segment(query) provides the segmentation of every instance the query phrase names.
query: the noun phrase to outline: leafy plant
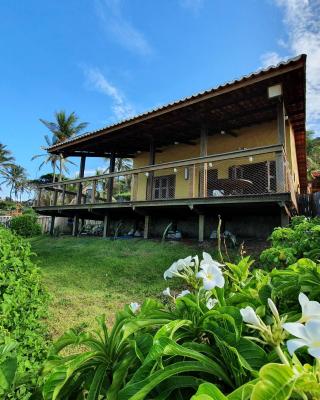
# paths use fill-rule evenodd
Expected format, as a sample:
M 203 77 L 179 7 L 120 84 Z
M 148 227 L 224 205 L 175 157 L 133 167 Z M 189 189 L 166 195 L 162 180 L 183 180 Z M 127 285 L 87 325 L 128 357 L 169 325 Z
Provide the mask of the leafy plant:
M 27 388 L 35 385 L 37 378 L 37 374 L 46 355 L 46 328 L 41 320 L 47 316 L 47 309 L 48 295 L 44 290 L 41 283 L 40 273 L 31 260 L 32 252 L 31 254 L 30 245 L 21 238 L 15 235 L 9 230 L 0 227 L 0 304 L 1 310 L 0 331 L 20 345 L 16 348 L 17 366 L 17 374 L 25 376 L 25 383 L 24 390 L 21 386 L 19 390 L 23 392 L 28 390 Z M 12 397 L 18 399 L 24 399 L 27 397 Z
M 37 221 L 37 217 L 36 215 L 27 213 L 16 217 L 12 218 L 10 226 L 13 231 L 17 234 L 24 237 L 31 237 L 36 236 L 41 234 L 41 226 Z

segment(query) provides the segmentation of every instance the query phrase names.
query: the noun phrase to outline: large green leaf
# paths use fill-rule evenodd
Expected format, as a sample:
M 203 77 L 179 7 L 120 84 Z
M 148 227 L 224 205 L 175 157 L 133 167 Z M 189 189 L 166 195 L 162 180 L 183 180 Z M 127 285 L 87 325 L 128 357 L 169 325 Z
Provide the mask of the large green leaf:
M 251 400 L 283 400 L 290 399 L 291 394 L 295 384 L 297 378 L 290 366 L 271 363 L 273 364 L 268 364 L 263 367 L 262 368 L 259 373 L 260 380 L 255 386 L 252 393 Z
M 216 385 L 209 383 L 204 383 L 199 386 L 197 393 L 193 396 L 192 396 L 191 400 L 202 400 L 206 399 L 215 400 L 227 400 L 227 397 L 218 389 Z
M 5 392 L 11 388 L 14 383 L 16 373 L 17 369 L 17 359 L 15 355 L 9 355 L 0 365 L 0 391 L 1 389 Z

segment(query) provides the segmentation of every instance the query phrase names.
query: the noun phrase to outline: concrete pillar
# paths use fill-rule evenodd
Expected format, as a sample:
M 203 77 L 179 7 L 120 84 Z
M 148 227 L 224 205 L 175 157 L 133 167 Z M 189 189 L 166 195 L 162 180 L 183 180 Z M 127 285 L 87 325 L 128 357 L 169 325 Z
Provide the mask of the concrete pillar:
M 56 216 L 51 216 L 50 228 L 49 232 L 52 237 L 54 234 L 55 217 Z
M 108 215 L 105 215 L 104 218 L 103 234 L 103 236 L 105 239 L 108 235 L 109 227 L 109 219 Z
M 148 215 L 145 216 L 144 227 L 144 239 L 148 239 L 149 237 L 150 221 L 150 216 Z
M 280 211 L 281 215 L 281 227 L 287 227 L 289 224 L 289 216 L 284 207 L 281 207 Z
M 205 216 L 203 214 L 199 214 L 198 219 L 198 238 L 199 242 L 203 242 L 204 240 L 204 234 L 205 220 Z
M 73 236 L 77 236 L 78 235 L 79 223 L 79 216 L 76 215 L 74 218 L 73 223 L 73 227 L 72 234 Z

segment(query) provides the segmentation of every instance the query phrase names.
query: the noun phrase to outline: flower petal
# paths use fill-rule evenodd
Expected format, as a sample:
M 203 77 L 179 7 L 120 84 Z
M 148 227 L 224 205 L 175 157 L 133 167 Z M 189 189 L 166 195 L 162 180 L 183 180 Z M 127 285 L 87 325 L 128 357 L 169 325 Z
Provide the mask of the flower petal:
M 310 340 L 312 342 L 316 342 L 320 343 L 320 321 L 318 320 L 310 320 L 312 321 L 308 321 L 305 325 L 305 329 L 306 335 Z
M 314 357 L 316 358 L 320 358 L 320 347 L 309 347 L 308 350 L 309 354 Z
M 284 329 L 294 336 L 298 337 L 303 339 L 306 338 L 306 332 L 305 327 L 303 324 L 299 323 L 284 323 L 282 326 Z
M 299 348 L 307 345 L 306 341 L 302 339 L 291 339 L 286 342 L 288 350 L 291 355 Z
M 303 293 L 300 293 L 298 297 L 298 299 L 302 309 L 303 311 L 304 306 L 309 302 L 309 298 Z
M 215 278 L 216 286 L 220 288 L 224 287 L 225 281 L 225 279 L 222 273 L 218 274 L 217 274 Z

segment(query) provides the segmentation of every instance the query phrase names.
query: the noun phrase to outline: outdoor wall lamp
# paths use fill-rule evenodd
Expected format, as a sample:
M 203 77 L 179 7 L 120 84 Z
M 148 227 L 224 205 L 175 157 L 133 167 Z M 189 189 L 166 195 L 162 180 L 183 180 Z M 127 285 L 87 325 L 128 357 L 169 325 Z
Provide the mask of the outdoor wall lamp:
M 147 177 L 149 177 L 149 172 L 146 172 L 145 175 Z
M 189 169 L 187 166 L 184 170 L 184 179 L 187 180 L 189 179 Z
M 174 173 L 177 173 L 178 169 L 177 171 L 177 168 L 175 168 L 173 169 Z
M 213 167 L 213 163 L 211 162 L 208 164 L 210 168 Z

